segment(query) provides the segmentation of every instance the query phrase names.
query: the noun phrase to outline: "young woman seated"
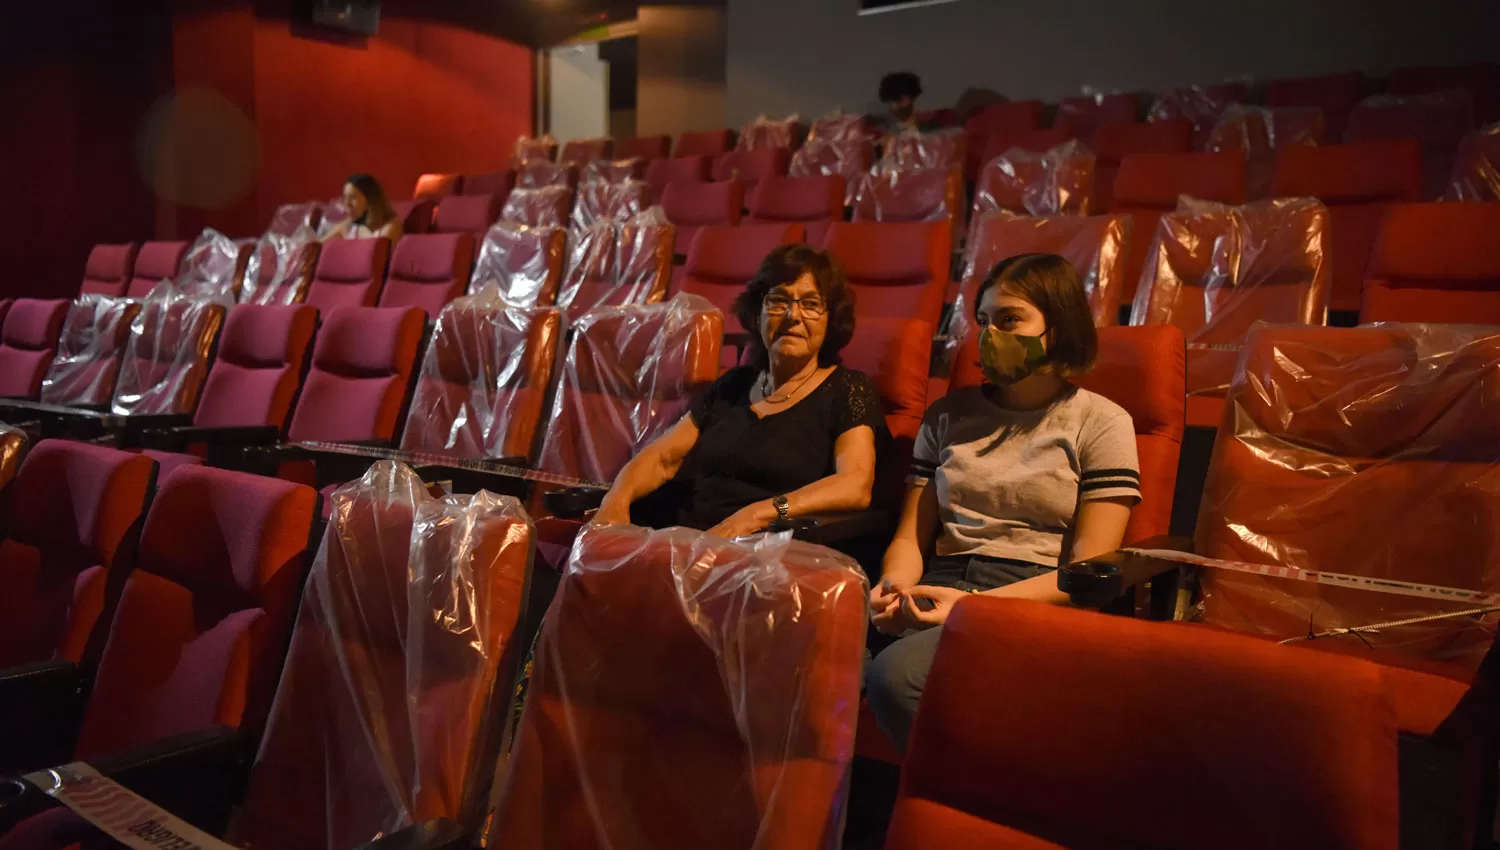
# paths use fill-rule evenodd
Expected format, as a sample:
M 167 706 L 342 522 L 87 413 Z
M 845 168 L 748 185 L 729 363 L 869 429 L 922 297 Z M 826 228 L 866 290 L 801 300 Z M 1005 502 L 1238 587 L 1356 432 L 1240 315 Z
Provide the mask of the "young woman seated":
M 1130 415 L 1112 401 L 1068 383 L 1068 378 L 1088 371 L 1095 361 L 1098 343 L 1086 296 L 1073 267 L 1063 258 L 1048 254 L 1024 254 L 1000 262 L 978 288 L 975 304 L 981 365 L 987 380 L 983 386 L 955 391 L 930 407 L 918 436 L 901 521 L 884 560 L 882 581 L 871 591 L 870 604 L 876 629 L 899 638 L 875 655 L 866 677 L 868 699 L 882 727 L 900 747 L 905 745 L 944 622 L 954 603 L 973 592 L 1065 604 L 1056 582 L 1056 567 L 1118 549 L 1132 508 L 1140 499 L 1135 433 Z
M 342 200 L 350 218 L 339 223 L 328 233 L 322 237 L 322 242 L 334 239 L 360 239 L 378 237 L 386 237 L 394 242 L 402 236 L 403 224 L 380 184 L 375 178 L 367 174 L 360 173 L 350 176 L 343 187 Z
M 624 466 L 593 520 L 597 523 L 629 523 L 632 505 L 672 481 L 679 496 L 671 511 L 675 523 L 731 538 L 759 532 L 776 520 L 817 513 L 863 509 L 869 505 L 875 468 L 877 437 L 885 431 L 879 398 L 868 376 L 839 365 L 839 354 L 854 333 L 854 296 L 842 271 L 828 254 L 800 244 L 772 250 L 733 306 L 740 323 L 752 337 L 752 364 L 728 370 L 691 403 L 688 415 Z

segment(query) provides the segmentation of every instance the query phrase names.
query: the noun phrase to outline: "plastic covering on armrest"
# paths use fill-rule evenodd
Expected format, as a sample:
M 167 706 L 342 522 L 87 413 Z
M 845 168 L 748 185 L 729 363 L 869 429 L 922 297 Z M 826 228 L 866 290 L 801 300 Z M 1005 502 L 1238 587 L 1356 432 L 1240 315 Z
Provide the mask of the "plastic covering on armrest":
M 515 745 L 501 781 L 490 846 L 513 848 L 567 847 L 573 850 L 644 850 L 664 847 L 837 848 L 842 833 L 868 617 L 866 577 L 853 561 L 826 548 L 771 534 L 734 542 L 682 528 L 653 531 L 631 525 L 582 529 L 536 645 L 534 668 Z
M 230 302 L 189 296 L 173 284 L 163 282 L 151 291 L 132 322 L 130 335 L 125 347 L 111 408 L 118 415 L 189 413 L 193 411 L 208 371 L 210 355 Z
M 655 303 L 665 298 L 670 270 L 670 259 L 676 231 L 657 205 L 625 221 L 603 221 L 590 227 L 569 231 L 568 256 L 562 285 L 556 303 L 575 314 L 598 307 Z
M 512 692 L 506 677 L 522 649 L 511 640 L 523 611 L 535 541 L 531 522 L 517 500 L 488 493 L 434 498 L 417 475 L 403 464 L 383 460 L 333 494 L 330 523 L 302 596 L 291 645 L 234 839 L 243 846 L 349 848 L 440 817 L 473 826 L 493 772 L 506 713 L 496 709 Z
M 1478 132 L 1465 138 L 1460 144 L 1455 156 L 1453 171 L 1444 199 L 1451 201 L 1500 201 L 1500 122 L 1484 128 Z
M 40 398 L 43 403 L 63 405 L 103 406 L 110 404 L 123 352 L 140 305 L 137 301 L 94 294 L 79 296 L 69 311 L 65 320 L 56 355 L 44 378 Z
M 876 534 L 888 534 L 894 529 L 890 512 L 877 509 L 866 510 L 808 515 L 773 522 L 768 529 L 773 532 L 791 532 L 795 539 L 822 545 L 833 545 Z

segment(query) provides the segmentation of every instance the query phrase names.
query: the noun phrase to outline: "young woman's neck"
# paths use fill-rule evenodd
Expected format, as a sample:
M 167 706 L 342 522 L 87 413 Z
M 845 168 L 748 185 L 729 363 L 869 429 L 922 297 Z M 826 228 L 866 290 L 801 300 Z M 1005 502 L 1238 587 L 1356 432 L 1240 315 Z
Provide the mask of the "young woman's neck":
M 818 369 L 817 357 L 799 358 L 776 357 L 772 356 L 769 361 L 769 370 L 774 388 L 778 388 L 807 376 Z
M 1033 375 L 1012 385 L 994 387 L 994 398 L 1004 407 L 1015 410 L 1031 410 L 1046 407 L 1068 390 L 1070 386 L 1065 380 L 1051 373 L 1042 373 Z

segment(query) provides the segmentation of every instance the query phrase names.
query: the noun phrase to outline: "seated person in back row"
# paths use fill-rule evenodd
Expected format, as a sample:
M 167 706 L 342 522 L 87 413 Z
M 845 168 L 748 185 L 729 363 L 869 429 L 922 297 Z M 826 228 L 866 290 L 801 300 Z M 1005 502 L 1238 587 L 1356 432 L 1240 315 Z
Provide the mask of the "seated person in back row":
M 342 201 L 350 217 L 335 226 L 331 231 L 322 237 L 322 241 L 337 239 L 360 239 L 378 237 L 388 238 L 394 242 L 402 236 L 403 223 L 379 182 L 367 174 L 360 173 L 350 176 L 343 187 Z
M 945 620 L 954 603 L 973 591 L 1064 605 L 1068 599 L 1057 587 L 1057 567 L 1113 551 L 1121 545 L 1131 508 L 1141 499 L 1135 433 L 1130 414 L 1106 398 L 1074 386 L 1065 379 L 1088 371 L 1096 359 L 1098 342 L 1086 296 L 1072 265 L 1054 254 L 1023 254 L 999 263 L 979 287 L 975 301 L 981 363 L 988 381 L 981 387 L 957 390 L 931 406 L 917 438 L 909 486 L 897 533 L 884 559 L 882 581 L 871 591 L 870 604 L 876 628 L 889 635 L 904 635 L 877 654 L 866 676 L 869 702 L 882 727 L 897 745 L 904 748 Z
M 731 538 L 758 532 L 779 518 L 862 509 L 870 504 L 878 438 L 884 435 L 884 421 L 879 398 L 868 376 L 840 365 L 838 355 L 854 333 L 854 297 L 842 271 L 827 253 L 802 245 L 785 245 L 772 251 L 735 302 L 734 312 L 752 338 L 753 364 L 728 370 L 692 402 L 688 415 L 624 466 L 593 519 L 602 524 L 630 522 L 631 505 L 671 481 L 683 492 L 679 505 L 673 505 L 676 523 Z
M 928 131 L 934 128 L 920 122 L 916 110 L 916 102 L 923 92 L 920 78 L 913 72 L 902 71 L 888 74 L 881 79 L 878 95 L 880 102 L 885 105 L 887 112 L 883 115 L 870 116 L 866 120 L 873 131 L 892 136 L 905 131 Z

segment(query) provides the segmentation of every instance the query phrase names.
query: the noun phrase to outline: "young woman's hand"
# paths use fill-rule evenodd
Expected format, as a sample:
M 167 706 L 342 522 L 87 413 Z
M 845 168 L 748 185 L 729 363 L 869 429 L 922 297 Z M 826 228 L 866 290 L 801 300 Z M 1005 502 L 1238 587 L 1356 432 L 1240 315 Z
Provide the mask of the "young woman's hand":
M 941 625 L 945 622 L 955 603 L 969 595 L 967 592 L 953 588 L 923 585 L 919 585 L 902 592 L 902 614 L 913 623 L 913 627 L 919 629 L 930 628 Z M 930 610 L 921 610 L 916 601 L 920 599 L 932 600 L 933 605 Z

